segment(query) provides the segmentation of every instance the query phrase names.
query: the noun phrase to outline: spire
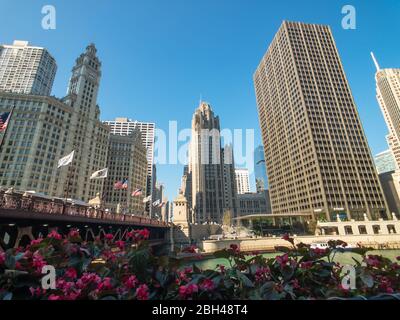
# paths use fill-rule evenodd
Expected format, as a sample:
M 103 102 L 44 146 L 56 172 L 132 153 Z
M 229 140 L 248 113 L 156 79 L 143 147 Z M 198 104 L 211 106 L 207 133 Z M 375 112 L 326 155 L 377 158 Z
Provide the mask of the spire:
M 379 65 L 375 57 L 373 52 L 371 52 L 371 56 L 375 65 L 375 66 L 377 70 L 377 72 L 381 70 Z

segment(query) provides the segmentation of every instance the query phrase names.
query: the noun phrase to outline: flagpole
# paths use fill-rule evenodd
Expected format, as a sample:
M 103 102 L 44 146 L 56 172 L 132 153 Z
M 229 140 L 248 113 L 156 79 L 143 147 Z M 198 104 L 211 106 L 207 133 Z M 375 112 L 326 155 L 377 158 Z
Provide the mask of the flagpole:
M 1 154 L 2 149 L 6 136 L 9 126 L 13 112 L 16 106 L 15 107 L 15 103 L 12 108 L 8 117 L 8 121 L 7 125 L 3 134 L 3 136 L 0 143 L 0 152 Z

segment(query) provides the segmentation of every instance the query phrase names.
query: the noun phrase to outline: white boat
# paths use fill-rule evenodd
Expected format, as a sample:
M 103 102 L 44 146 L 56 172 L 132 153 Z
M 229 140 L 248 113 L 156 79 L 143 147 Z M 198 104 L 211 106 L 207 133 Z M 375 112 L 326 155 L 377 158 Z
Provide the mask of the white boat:
M 324 242 L 320 242 L 316 243 L 312 243 L 310 246 L 311 249 L 328 249 L 329 247 L 328 243 Z

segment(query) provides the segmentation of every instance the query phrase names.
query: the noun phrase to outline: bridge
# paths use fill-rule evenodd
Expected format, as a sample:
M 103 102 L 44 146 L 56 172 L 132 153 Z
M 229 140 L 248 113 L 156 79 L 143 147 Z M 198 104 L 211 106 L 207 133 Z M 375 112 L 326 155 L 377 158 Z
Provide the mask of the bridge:
M 77 229 L 85 241 L 93 240 L 97 237 L 101 238 L 107 233 L 112 233 L 116 240 L 124 239 L 125 233 L 133 229 L 148 229 L 150 232 L 149 245 L 159 245 L 165 242 L 167 232 L 172 224 L 142 216 L 138 216 L 116 213 L 102 208 L 94 207 L 88 204 L 68 199 L 55 198 L 28 192 L 18 192 L 11 189 L 6 190 L 0 190 L 0 251 L 27 244 L 33 239 L 41 236 L 45 236 L 52 230 L 56 228 L 60 234 L 66 234 L 72 229 Z

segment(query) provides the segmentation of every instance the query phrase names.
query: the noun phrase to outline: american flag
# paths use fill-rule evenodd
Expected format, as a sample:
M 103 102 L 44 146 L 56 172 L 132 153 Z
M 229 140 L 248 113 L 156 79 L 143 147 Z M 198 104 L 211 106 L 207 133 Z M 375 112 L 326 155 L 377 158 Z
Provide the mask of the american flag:
M 4 132 L 6 129 L 10 118 L 11 112 L 2 112 L 4 113 L 0 113 L 0 132 Z
M 121 181 L 117 181 L 114 185 L 114 189 L 118 190 L 121 189 L 122 189 L 123 183 Z
M 142 189 L 138 188 L 140 189 L 136 189 L 133 193 L 132 191 L 132 197 L 136 197 L 142 195 Z
M 128 179 L 125 179 L 124 183 L 122 185 L 122 189 L 128 189 Z

